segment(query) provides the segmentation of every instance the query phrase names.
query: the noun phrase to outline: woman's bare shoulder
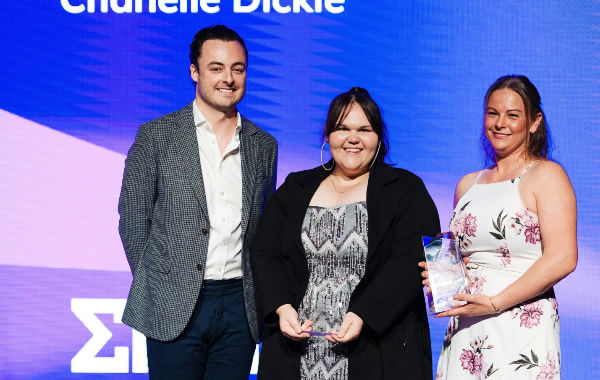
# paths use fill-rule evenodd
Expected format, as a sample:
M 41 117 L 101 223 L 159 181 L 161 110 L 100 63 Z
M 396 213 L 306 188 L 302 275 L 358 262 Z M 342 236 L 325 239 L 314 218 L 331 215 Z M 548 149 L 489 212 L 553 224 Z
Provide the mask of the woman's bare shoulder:
M 481 171 L 475 171 L 477 172 L 472 172 L 465 175 L 459 180 L 456 186 L 454 198 L 454 205 L 456 205 L 458 201 L 475 182 Z
M 523 183 L 525 191 L 529 190 L 537 199 L 541 196 L 555 193 L 558 194 L 570 195 L 573 191 L 572 185 L 564 168 L 559 164 L 551 160 L 546 159 L 538 161 L 523 177 Z
M 567 174 L 563 167 L 559 164 L 549 159 L 544 159 L 539 161 L 529 170 L 524 179 L 537 185 L 543 187 L 557 181 L 562 182 L 566 181 L 569 182 Z

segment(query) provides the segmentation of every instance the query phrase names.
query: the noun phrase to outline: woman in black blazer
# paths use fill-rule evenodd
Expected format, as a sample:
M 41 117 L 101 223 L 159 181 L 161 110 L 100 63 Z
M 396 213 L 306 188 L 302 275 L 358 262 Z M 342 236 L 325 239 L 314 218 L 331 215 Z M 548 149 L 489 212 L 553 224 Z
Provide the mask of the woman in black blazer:
M 257 306 L 264 321 L 263 341 L 258 374 L 258 379 L 432 379 L 429 329 L 417 262 L 422 258 L 421 235 L 433 235 L 441 230 L 437 210 L 421 179 L 408 171 L 392 167 L 383 162 L 387 152 L 386 130 L 378 107 L 365 89 L 354 88 L 334 98 L 329 110 L 324 135 L 332 153 L 332 160 L 320 167 L 290 174 L 268 203 L 263 213 L 251 252 L 252 266 L 259 298 Z

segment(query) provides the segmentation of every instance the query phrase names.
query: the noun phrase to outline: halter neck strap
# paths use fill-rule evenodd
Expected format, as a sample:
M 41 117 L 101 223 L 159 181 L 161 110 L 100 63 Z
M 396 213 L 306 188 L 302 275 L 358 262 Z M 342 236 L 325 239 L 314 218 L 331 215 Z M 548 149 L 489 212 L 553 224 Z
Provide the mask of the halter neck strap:
M 528 169 L 538 162 L 538 160 L 532 162 L 523 169 L 519 176 L 520 177 L 524 175 Z
M 473 184 L 477 184 L 478 182 L 478 181 L 482 175 L 484 173 L 485 169 L 482 169 L 479 173 L 475 180 Z

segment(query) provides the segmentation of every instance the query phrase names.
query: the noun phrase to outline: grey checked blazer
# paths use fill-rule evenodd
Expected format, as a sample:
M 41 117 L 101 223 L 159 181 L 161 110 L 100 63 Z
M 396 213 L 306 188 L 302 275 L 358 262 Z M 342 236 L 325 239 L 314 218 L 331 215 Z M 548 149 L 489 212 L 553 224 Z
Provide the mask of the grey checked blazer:
M 133 279 L 122 321 L 150 338 L 162 341 L 169 341 L 179 336 L 188 323 L 201 290 L 207 253 L 210 225 L 191 103 L 184 108 L 143 124 L 139 129 L 125 162 L 124 176 L 118 208 L 120 216 L 119 231 Z M 242 180 L 242 261 L 244 296 L 247 320 L 253 338 L 259 342 L 259 330 L 256 313 L 255 288 L 249 261 L 249 251 L 263 206 L 274 190 L 276 181 L 277 143 L 273 137 L 242 117 L 240 141 Z

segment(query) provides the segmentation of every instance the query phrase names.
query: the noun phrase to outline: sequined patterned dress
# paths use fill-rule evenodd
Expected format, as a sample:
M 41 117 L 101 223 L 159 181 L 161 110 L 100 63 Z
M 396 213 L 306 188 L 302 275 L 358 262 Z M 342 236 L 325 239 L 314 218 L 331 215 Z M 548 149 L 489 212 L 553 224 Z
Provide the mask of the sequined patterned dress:
M 557 304 L 553 292 L 549 291 L 541 296 L 510 308 L 497 315 L 477 317 L 454 317 L 450 319 L 439 360 L 436 379 L 560 379 L 559 318 Z M 518 189 L 520 178 L 488 184 L 475 183 L 458 202 L 452 217 L 450 229 L 459 240 L 463 255 L 469 257 L 468 272 L 472 282 L 470 292 L 489 295 L 497 294 L 521 276 L 542 254 L 542 244 L 537 215 L 526 209 L 521 200 Z
M 331 329 L 337 330 L 347 310 L 351 294 L 364 274 L 367 251 L 367 230 L 368 232 L 366 202 L 358 202 L 332 207 L 322 207 L 310 206 L 307 210 L 303 223 L 301 239 L 306 253 L 310 276 L 308 286 L 302 302 L 298 310 L 300 321 L 310 319 L 314 322 L 313 331 L 325 332 Z M 345 344 L 334 344 L 321 337 L 312 337 L 304 340 L 304 349 L 300 363 L 301 379 L 329 379 L 341 380 L 348 378 L 348 366 L 347 349 Z

